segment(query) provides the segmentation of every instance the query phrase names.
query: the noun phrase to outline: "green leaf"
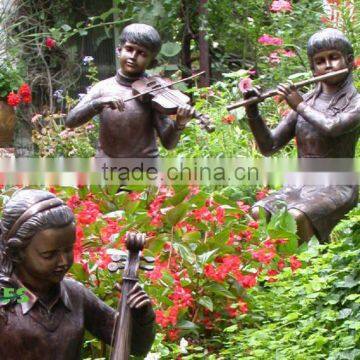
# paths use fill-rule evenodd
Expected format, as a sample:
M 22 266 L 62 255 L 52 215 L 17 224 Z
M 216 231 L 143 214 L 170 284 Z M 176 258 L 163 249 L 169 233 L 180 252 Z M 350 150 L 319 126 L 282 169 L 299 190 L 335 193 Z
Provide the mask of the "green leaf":
M 216 254 L 217 254 L 218 250 L 219 249 L 215 249 L 210 251 L 209 251 L 198 256 L 198 258 L 199 262 L 203 265 L 211 261 Z
M 162 47 L 160 53 L 161 54 L 167 57 L 172 57 L 177 55 L 181 51 L 181 47 L 178 43 L 172 42 L 167 42 L 162 45 Z
M 202 305 L 210 311 L 213 312 L 213 303 L 210 297 L 206 296 L 201 297 L 198 301 L 199 303 L 200 304 Z
M 181 203 L 174 208 L 170 210 L 165 214 L 164 218 L 165 222 L 171 225 L 172 226 L 176 225 L 186 214 L 188 210 L 189 206 L 187 203 Z
M 186 261 L 191 264 L 195 264 L 194 263 L 197 257 L 187 248 L 188 247 L 178 243 L 174 243 L 174 247 L 179 253 L 182 258 Z
M 217 283 L 213 283 L 206 287 L 207 289 L 208 290 L 221 297 L 236 299 L 236 295 L 235 297 L 226 287 L 221 284 Z
M 201 233 L 198 231 L 192 231 L 194 232 L 189 232 L 184 234 L 182 237 L 183 241 L 186 242 L 196 242 L 200 240 L 201 238 Z
M 169 204 L 175 206 L 181 203 L 189 193 L 189 191 L 190 191 L 188 187 L 182 189 L 169 199 L 167 199 L 164 203 L 165 206 L 168 206 Z
M 197 330 L 198 328 L 198 326 L 194 323 L 193 322 L 184 320 L 179 323 L 177 327 L 180 329 L 187 330 Z
M 344 319 L 350 316 L 352 312 L 352 309 L 348 308 L 345 308 L 343 309 L 339 312 L 338 319 Z
M 60 27 L 66 32 L 70 31 L 72 29 L 71 26 L 67 25 L 69 24 L 65 24 Z
M 346 276 L 345 276 L 343 281 L 340 281 L 335 284 L 336 287 L 339 288 L 352 288 L 358 285 L 359 283 L 359 281 L 352 276 L 354 275 L 348 275 Z

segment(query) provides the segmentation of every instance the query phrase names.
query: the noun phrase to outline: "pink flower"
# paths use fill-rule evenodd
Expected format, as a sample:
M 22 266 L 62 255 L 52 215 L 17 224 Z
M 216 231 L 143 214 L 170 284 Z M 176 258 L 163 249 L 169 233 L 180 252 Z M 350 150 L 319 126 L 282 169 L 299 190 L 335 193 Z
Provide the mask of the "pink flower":
M 56 46 L 56 41 L 53 39 L 49 37 L 47 37 L 45 41 L 45 46 L 50 50 Z
M 286 57 L 295 57 L 296 55 L 296 53 L 291 50 L 285 50 L 281 53 Z
M 267 34 L 263 34 L 258 40 L 258 42 L 264 45 L 268 45 L 279 46 L 283 45 L 283 41 L 281 38 L 273 37 Z
M 242 93 L 243 93 L 248 90 L 252 87 L 252 81 L 249 77 L 243 79 L 239 82 L 238 87 Z
M 250 69 L 252 70 L 248 70 L 248 74 L 251 75 L 256 75 L 256 70 L 254 69 Z
M 269 56 L 268 58 L 270 63 L 275 64 L 277 64 L 281 62 L 281 61 L 280 57 L 279 57 L 277 52 L 272 52 Z
M 289 1 L 283 0 L 274 0 L 270 7 L 270 11 L 275 12 L 290 12 L 292 9 L 291 3 Z

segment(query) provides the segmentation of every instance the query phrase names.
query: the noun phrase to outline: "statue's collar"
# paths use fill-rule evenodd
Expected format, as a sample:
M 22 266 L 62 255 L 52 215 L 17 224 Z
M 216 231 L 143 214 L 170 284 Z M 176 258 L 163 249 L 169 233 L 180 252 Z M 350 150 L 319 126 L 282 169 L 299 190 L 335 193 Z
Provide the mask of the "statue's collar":
M 115 77 L 117 82 L 120 84 L 124 86 L 131 87 L 131 86 L 133 82 L 138 80 L 147 76 L 145 72 L 135 77 L 129 77 L 125 75 L 120 71 L 122 70 L 118 70 Z
M 25 295 L 27 295 L 29 299 L 28 301 L 20 304 L 22 311 L 23 315 L 27 314 L 34 306 L 38 301 L 42 306 L 46 308 L 50 311 L 56 305 L 59 300 L 61 300 L 68 310 L 72 311 L 73 308 L 67 291 L 63 281 L 61 281 L 57 290 L 56 294 L 54 298 L 50 304 L 44 304 L 32 291 L 27 288 L 15 274 L 12 274 L 12 279 L 18 284 L 19 288 L 25 288 L 26 290 Z

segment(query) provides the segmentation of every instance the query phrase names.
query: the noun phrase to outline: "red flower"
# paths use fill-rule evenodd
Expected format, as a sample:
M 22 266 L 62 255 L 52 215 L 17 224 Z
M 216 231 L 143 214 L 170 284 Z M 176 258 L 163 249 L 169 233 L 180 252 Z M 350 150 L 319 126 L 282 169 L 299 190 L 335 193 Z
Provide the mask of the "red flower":
M 78 213 L 78 219 L 79 223 L 84 224 L 90 224 L 96 221 L 97 218 L 100 213 L 98 205 L 91 201 L 84 201 L 82 204 L 84 207 L 82 211 Z
M 217 282 L 223 282 L 227 274 L 227 272 L 219 271 L 211 264 L 206 264 L 204 267 L 204 275 L 209 278 Z
M 13 107 L 14 107 L 20 104 L 21 100 L 20 96 L 17 94 L 13 92 L 10 92 L 7 97 L 7 104 Z
M 162 310 L 155 310 L 156 319 L 156 323 L 160 325 L 160 326 L 164 328 L 168 326 L 169 325 L 169 321 L 168 319 Z
M 141 197 L 142 193 L 132 192 L 128 194 L 129 199 L 132 201 L 136 201 Z
M 225 209 L 222 207 L 220 206 L 216 208 L 216 213 L 215 218 L 216 216 L 216 222 L 217 220 L 218 224 L 223 224 L 225 219 Z
M 106 253 L 106 250 L 102 249 L 97 255 L 98 259 L 96 262 L 96 263 L 100 269 L 104 270 L 107 269 L 108 264 L 112 261 L 110 255 Z
M 78 195 L 74 195 L 70 197 L 67 202 L 67 206 L 71 208 L 70 209 L 74 211 L 75 208 L 79 206 L 80 206 L 81 203 Z
M 47 37 L 45 41 L 45 45 L 49 50 L 50 48 L 50 50 L 56 46 L 56 41 L 53 39 L 49 37 Z
M 225 308 L 225 309 L 229 316 L 233 318 L 237 316 L 238 312 L 239 311 L 235 308 L 231 306 L 233 305 L 228 304 Z
M 257 221 L 250 221 L 248 224 L 249 227 L 256 229 L 258 229 L 259 225 Z
M 356 68 L 360 68 L 360 57 L 356 57 L 354 61 L 354 65 Z
M 171 342 L 172 341 L 176 341 L 179 337 L 180 330 L 176 329 L 172 329 L 167 332 L 167 335 Z
M 178 285 L 176 285 L 173 294 L 169 295 L 169 299 L 173 300 L 174 302 L 175 303 L 181 307 L 185 307 L 192 306 L 193 300 L 190 289 L 183 288 L 182 286 Z
M 290 257 L 290 265 L 291 269 L 293 272 L 297 270 L 299 268 L 301 268 L 302 264 L 300 260 L 299 261 L 295 255 Z
M 261 190 L 257 192 L 256 196 L 256 200 L 258 201 L 264 198 L 268 195 L 269 189 L 265 188 L 261 189 Z
M 213 222 L 214 221 L 214 217 L 206 206 L 201 207 L 203 208 L 193 210 L 193 215 L 195 219 L 201 221 L 201 220 Z
M 277 266 L 280 271 L 284 269 L 285 265 L 285 263 L 283 259 L 281 259 L 280 261 L 279 259 Z
M 270 263 L 275 256 L 276 255 L 273 249 L 267 248 L 262 248 L 257 251 L 253 251 L 252 254 L 253 259 L 254 259 L 261 263 L 266 264 L 270 264 Z
M 327 19 L 327 17 L 323 15 L 323 16 L 320 17 L 320 21 L 325 24 L 329 23 L 330 21 L 328 17 Z
M 251 288 L 255 286 L 257 282 L 257 278 L 256 274 L 250 274 L 244 275 L 240 272 L 236 272 L 238 273 L 234 274 L 237 280 L 243 288 Z
M 225 116 L 222 119 L 222 123 L 226 124 L 230 124 L 234 122 L 236 118 L 235 115 L 231 114 L 229 114 Z
M 165 262 L 156 262 L 155 266 L 153 271 L 147 272 L 145 274 L 146 277 L 150 279 L 154 283 L 158 280 L 162 278 L 163 274 L 167 267 L 167 263 Z
M 77 225 L 76 228 L 76 240 L 74 246 L 74 262 L 76 263 L 80 263 L 81 261 L 83 249 L 82 244 L 84 237 L 83 228 Z
M 31 90 L 29 85 L 25 83 L 24 84 L 23 83 L 19 89 L 18 93 L 21 98 L 23 102 L 28 104 L 31 103 L 32 99 Z
M 111 237 L 114 235 L 119 233 L 121 229 L 117 221 L 109 219 L 106 219 L 107 223 L 108 223 L 107 226 L 106 226 L 100 230 L 101 238 L 102 242 L 104 243 L 108 243 L 111 241 Z
M 244 314 L 248 312 L 248 307 L 246 302 L 241 299 L 239 301 L 239 310 Z
M 278 271 L 274 269 L 270 269 L 269 271 L 268 269 L 267 275 L 271 276 L 275 276 L 279 274 L 279 271 Z

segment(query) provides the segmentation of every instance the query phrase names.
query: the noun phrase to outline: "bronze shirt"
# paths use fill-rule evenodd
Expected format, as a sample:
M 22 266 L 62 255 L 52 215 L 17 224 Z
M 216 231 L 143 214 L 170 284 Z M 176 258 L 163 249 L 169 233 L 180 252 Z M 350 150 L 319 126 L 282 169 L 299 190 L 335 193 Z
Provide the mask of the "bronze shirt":
M 102 155 L 111 157 L 132 158 L 151 158 L 158 157 L 157 136 L 159 136 L 161 142 L 165 148 L 170 149 L 175 147 L 180 137 L 181 131 L 176 128 L 175 122 L 168 117 L 160 114 L 152 109 L 150 103 L 135 99 L 125 103 L 125 110 L 121 112 L 117 110 L 113 110 L 107 107 L 103 108 L 99 113 L 100 121 L 100 129 L 99 140 L 100 148 L 97 156 Z M 140 78 L 129 78 L 123 75 L 119 71 L 116 76 L 99 82 L 84 96 L 76 107 L 70 111 L 66 121 L 67 127 L 76 127 L 82 125 L 98 113 L 92 106 L 91 102 L 102 97 L 111 96 L 122 98 L 124 100 L 133 96 L 131 84 Z M 145 73 L 142 77 L 146 77 Z
M 60 284 L 56 295 L 50 303 L 45 304 L 30 291 L 25 292 L 29 297 L 29 301 L 25 303 L 12 305 L 5 308 L 5 318 L 0 317 L 0 360 L 6 360 L 80 360 L 85 329 L 100 339 L 110 345 L 117 312 L 98 298 L 88 289 L 80 283 L 69 278 L 65 278 Z M 154 312 L 150 306 L 141 311 L 133 312 L 133 319 L 132 342 L 131 348 L 132 354 L 143 355 L 148 352 L 154 339 Z M 18 280 L 19 287 L 24 287 Z

